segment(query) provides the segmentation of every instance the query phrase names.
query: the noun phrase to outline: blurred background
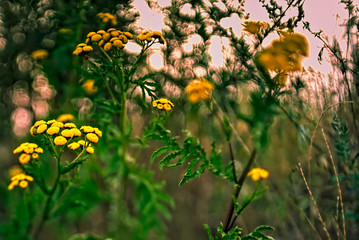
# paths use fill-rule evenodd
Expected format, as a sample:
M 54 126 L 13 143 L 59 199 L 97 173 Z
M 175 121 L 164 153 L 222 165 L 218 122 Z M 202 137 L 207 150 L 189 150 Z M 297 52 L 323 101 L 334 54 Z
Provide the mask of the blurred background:
M 248 50 L 253 51 L 252 38 L 243 33 L 241 24 L 247 19 L 270 21 L 260 1 L 210 1 L 212 15 L 197 18 L 196 5 L 201 1 L 83 0 L 70 1 L 62 0 L 17 0 L 9 1 L 1 0 L 0 5 L 0 130 L 0 221 L 0 237 L 21 227 L 21 219 L 14 219 L 16 211 L 22 211 L 21 194 L 9 192 L 7 188 L 12 167 L 18 163 L 12 152 L 20 143 L 34 140 L 29 133 L 30 128 L 37 119 L 55 119 L 63 113 L 73 114 L 77 124 L 106 124 L 97 122 L 96 101 L 103 93 L 104 87 L 98 79 L 91 79 L 84 66 L 84 60 L 72 54 L 77 44 L 84 41 L 88 32 L 113 27 L 136 35 L 145 30 L 161 31 L 166 39 L 166 45 L 156 45 L 150 49 L 136 74 L 140 76 L 154 71 L 153 81 L 162 83 L 157 96 L 169 98 L 175 105 L 175 110 L 171 115 L 166 126 L 176 136 L 182 136 L 182 129 L 189 129 L 195 137 L 199 138 L 206 149 L 210 149 L 211 139 L 215 139 L 224 159 L 229 159 L 228 147 L 219 143 L 226 141 L 213 115 L 199 105 L 188 103 L 184 90 L 189 80 L 210 75 L 217 89 L 212 93 L 221 106 L 232 108 L 240 106 L 244 112 L 248 111 L 249 90 L 253 86 L 245 73 L 235 64 L 239 57 L 234 51 L 231 40 L 223 35 L 218 25 L 227 30 L 231 28 L 236 36 L 242 36 L 249 46 Z M 264 183 L 269 189 L 262 198 L 250 205 L 238 220 L 238 224 L 246 234 L 259 225 L 272 225 L 276 230 L 270 234 L 276 239 L 326 239 L 297 165 L 301 163 L 321 212 L 331 234 L 336 238 L 338 215 L 336 183 L 327 148 L 321 130 L 325 129 L 341 178 L 347 229 L 347 239 L 355 239 L 358 235 L 359 207 L 359 178 L 357 164 L 358 142 L 349 105 L 339 103 L 348 100 L 345 84 L 333 53 L 324 52 L 319 63 L 318 59 L 323 43 L 316 38 L 299 23 L 297 30 L 308 37 L 311 47 L 310 58 L 305 60 L 303 71 L 291 75 L 285 87 L 289 92 L 281 100 L 285 109 L 278 114 L 269 131 L 266 146 L 258 155 L 255 165 L 266 169 L 271 173 Z M 224 220 L 233 189 L 230 183 L 214 177 L 209 173 L 178 188 L 179 182 L 184 173 L 184 168 L 171 168 L 160 171 L 156 164 L 150 164 L 149 159 L 154 150 L 162 145 L 154 142 L 150 148 L 145 148 L 136 159 L 138 163 L 155 172 L 154 179 L 165 184 L 165 192 L 174 199 L 175 207 L 170 208 L 171 218 L 164 220 L 164 234 L 151 233 L 148 239 L 209 239 L 202 224 L 207 223 L 213 231 Z M 76 233 L 90 233 L 102 239 L 106 236 L 107 220 L 103 212 L 107 211 L 108 198 L 102 195 L 102 183 L 97 180 L 98 169 L 106 160 L 106 145 L 100 143 L 99 163 L 90 163 L 86 174 L 90 176 L 84 186 L 92 191 L 84 191 L 77 193 L 92 200 L 84 207 L 75 209 L 55 220 L 50 221 L 40 239 L 69 239 Z M 330 43 L 335 40 L 338 46 L 353 60 L 351 67 L 358 70 L 358 18 L 351 18 L 353 37 L 350 47 L 341 35 L 346 33 L 347 22 L 345 4 L 334 1 L 308 1 L 304 4 L 305 21 L 309 21 L 314 31 L 322 30 L 328 33 L 326 40 Z M 140 137 L 151 118 L 150 98 L 143 102 L 139 92 L 135 91 L 128 108 L 130 121 L 136 124 L 132 134 L 134 138 Z M 342 127 L 348 142 L 350 157 L 355 162 L 351 170 L 334 151 L 339 140 L 333 124 Z M 140 50 L 139 45 L 133 41 L 126 45 L 124 56 L 125 64 L 132 64 Z M 350 78 L 350 87 L 356 112 L 358 111 L 359 81 L 358 75 L 352 74 Z M 234 127 L 251 147 L 251 133 L 244 121 L 237 121 Z M 234 148 L 239 170 L 248 159 L 240 142 L 234 142 Z M 117 21 L 103 21 L 97 13 L 111 13 Z M 250 182 L 243 188 L 243 195 L 249 194 L 257 183 Z M 273 33 L 262 43 L 267 46 L 277 35 Z M 288 12 L 288 18 L 297 14 L 295 10 Z M 137 156 L 135 148 L 129 151 L 131 156 Z M 228 10 L 228 4 L 238 10 L 232 12 Z M 44 163 L 44 168 L 51 167 L 51 163 Z M 339 115 L 340 121 L 335 121 L 334 115 Z M 284 5 L 288 1 L 277 1 Z

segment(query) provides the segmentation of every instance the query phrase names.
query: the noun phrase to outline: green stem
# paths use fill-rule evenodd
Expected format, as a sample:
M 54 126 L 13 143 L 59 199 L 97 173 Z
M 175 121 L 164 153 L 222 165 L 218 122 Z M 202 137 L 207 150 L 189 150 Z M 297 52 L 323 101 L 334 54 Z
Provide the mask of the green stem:
M 234 196 L 236 200 L 237 199 L 242 188 L 244 182 L 246 178 L 251 166 L 254 161 L 256 154 L 256 150 L 255 148 L 252 152 L 248 162 L 244 169 L 240 178 L 238 181 L 238 184 L 235 185 L 234 191 L 232 196 Z M 224 232 L 228 232 L 230 229 L 230 225 L 232 221 L 231 222 L 234 212 L 234 202 L 232 198 L 231 197 L 231 201 L 230 206 L 228 210 L 227 215 L 223 229 Z
M 60 160 L 62 153 L 63 152 L 65 147 L 64 147 L 60 150 L 59 154 L 56 153 L 56 149 L 54 148 L 56 154 L 57 168 L 57 175 L 54 183 L 53 186 L 47 196 L 47 198 L 41 219 L 35 231 L 34 232 L 33 237 L 34 239 L 38 239 L 39 234 L 40 234 L 45 223 L 48 219 L 50 215 L 51 209 L 51 204 L 52 198 L 54 194 L 56 191 L 61 175 Z M 51 141 L 50 141 L 51 143 L 53 142 Z M 52 146 L 54 145 L 52 144 L 51 144 Z

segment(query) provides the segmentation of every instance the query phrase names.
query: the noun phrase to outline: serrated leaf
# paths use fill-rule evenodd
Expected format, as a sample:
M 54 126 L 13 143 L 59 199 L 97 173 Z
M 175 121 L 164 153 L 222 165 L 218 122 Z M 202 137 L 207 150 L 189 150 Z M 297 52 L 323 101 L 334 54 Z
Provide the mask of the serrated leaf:
M 257 232 L 268 231 L 274 231 L 275 229 L 273 227 L 265 225 L 261 225 L 263 226 L 259 226 L 253 231 Z
M 61 168 L 60 172 L 62 173 L 60 174 L 64 174 L 70 171 L 76 167 L 80 165 L 87 160 L 86 159 L 86 158 L 82 159 L 81 159 L 69 164 L 69 165 L 66 166 Z
M 177 152 L 173 152 L 165 156 L 159 163 L 160 168 L 162 171 L 164 165 L 165 166 L 166 166 L 168 162 L 169 162 L 174 159 L 182 153 L 182 151 L 175 151 Z
M 171 146 L 166 146 L 162 147 L 156 150 L 152 155 L 150 159 L 151 165 L 155 159 L 165 153 L 172 150 L 173 147 Z M 160 137 L 160 135 L 156 134 L 152 133 L 154 134 L 148 135 L 152 138 L 156 137 L 154 138 Z

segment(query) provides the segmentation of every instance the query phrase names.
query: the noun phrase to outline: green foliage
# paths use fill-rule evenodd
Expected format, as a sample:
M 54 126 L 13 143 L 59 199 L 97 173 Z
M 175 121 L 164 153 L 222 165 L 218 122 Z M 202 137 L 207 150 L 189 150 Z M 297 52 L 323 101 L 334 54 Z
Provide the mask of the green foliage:
M 184 175 L 179 184 L 181 186 L 189 181 L 199 177 L 206 169 L 213 173 L 217 177 L 221 177 L 233 181 L 233 176 L 232 172 L 225 171 L 223 162 L 220 153 L 216 148 L 215 142 L 212 142 L 211 147 L 211 153 L 208 158 L 205 150 L 199 141 L 192 136 L 189 132 L 185 132 L 185 138 L 181 147 L 176 137 L 172 137 L 170 131 L 165 129 L 159 118 L 154 120 L 145 134 L 145 139 L 155 139 L 160 141 L 166 145 L 160 148 L 153 153 L 151 157 L 151 163 L 162 155 L 167 154 L 160 160 L 159 164 L 160 168 L 182 166 L 187 162 L 188 166 Z

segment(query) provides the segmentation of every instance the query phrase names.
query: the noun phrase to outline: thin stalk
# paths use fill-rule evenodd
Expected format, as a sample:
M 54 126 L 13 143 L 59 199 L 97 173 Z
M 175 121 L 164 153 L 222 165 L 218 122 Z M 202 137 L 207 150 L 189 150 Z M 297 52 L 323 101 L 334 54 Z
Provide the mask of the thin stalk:
M 251 166 L 254 161 L 256 154 L 256 150 L 255 148 L 252 152 L 248 161 L 238 181 L 238 184 L 235 185 L 234 191 L 232 195 L 233 196 L 237 199 L 242 188 L 244 182 L 246 178 Z M 234 202 L 232 198 L 231 197 L 231 202 L 228 210 L 227 215 L 223 229 L 224 232 L 228 232 L 230 229 L 230 225 L 232 221 L 231 222 L 234 212 Z
M 39 234 L 40 234 L 45 223 L 48 219 L 51 211 L 51 204 L 52 198 L 57 188 L 59 180 L 60 180 L 61 173 L 60 162 L 60 158 L 64 148 L 63 148 L 56 157 L 57 165 L 57 175 L 54 183 L 53 186 L 48 195 L 47 198 L 41 219 L 35 231 L 34 232 L 33 237 L 34 239 L 38 239 Z

